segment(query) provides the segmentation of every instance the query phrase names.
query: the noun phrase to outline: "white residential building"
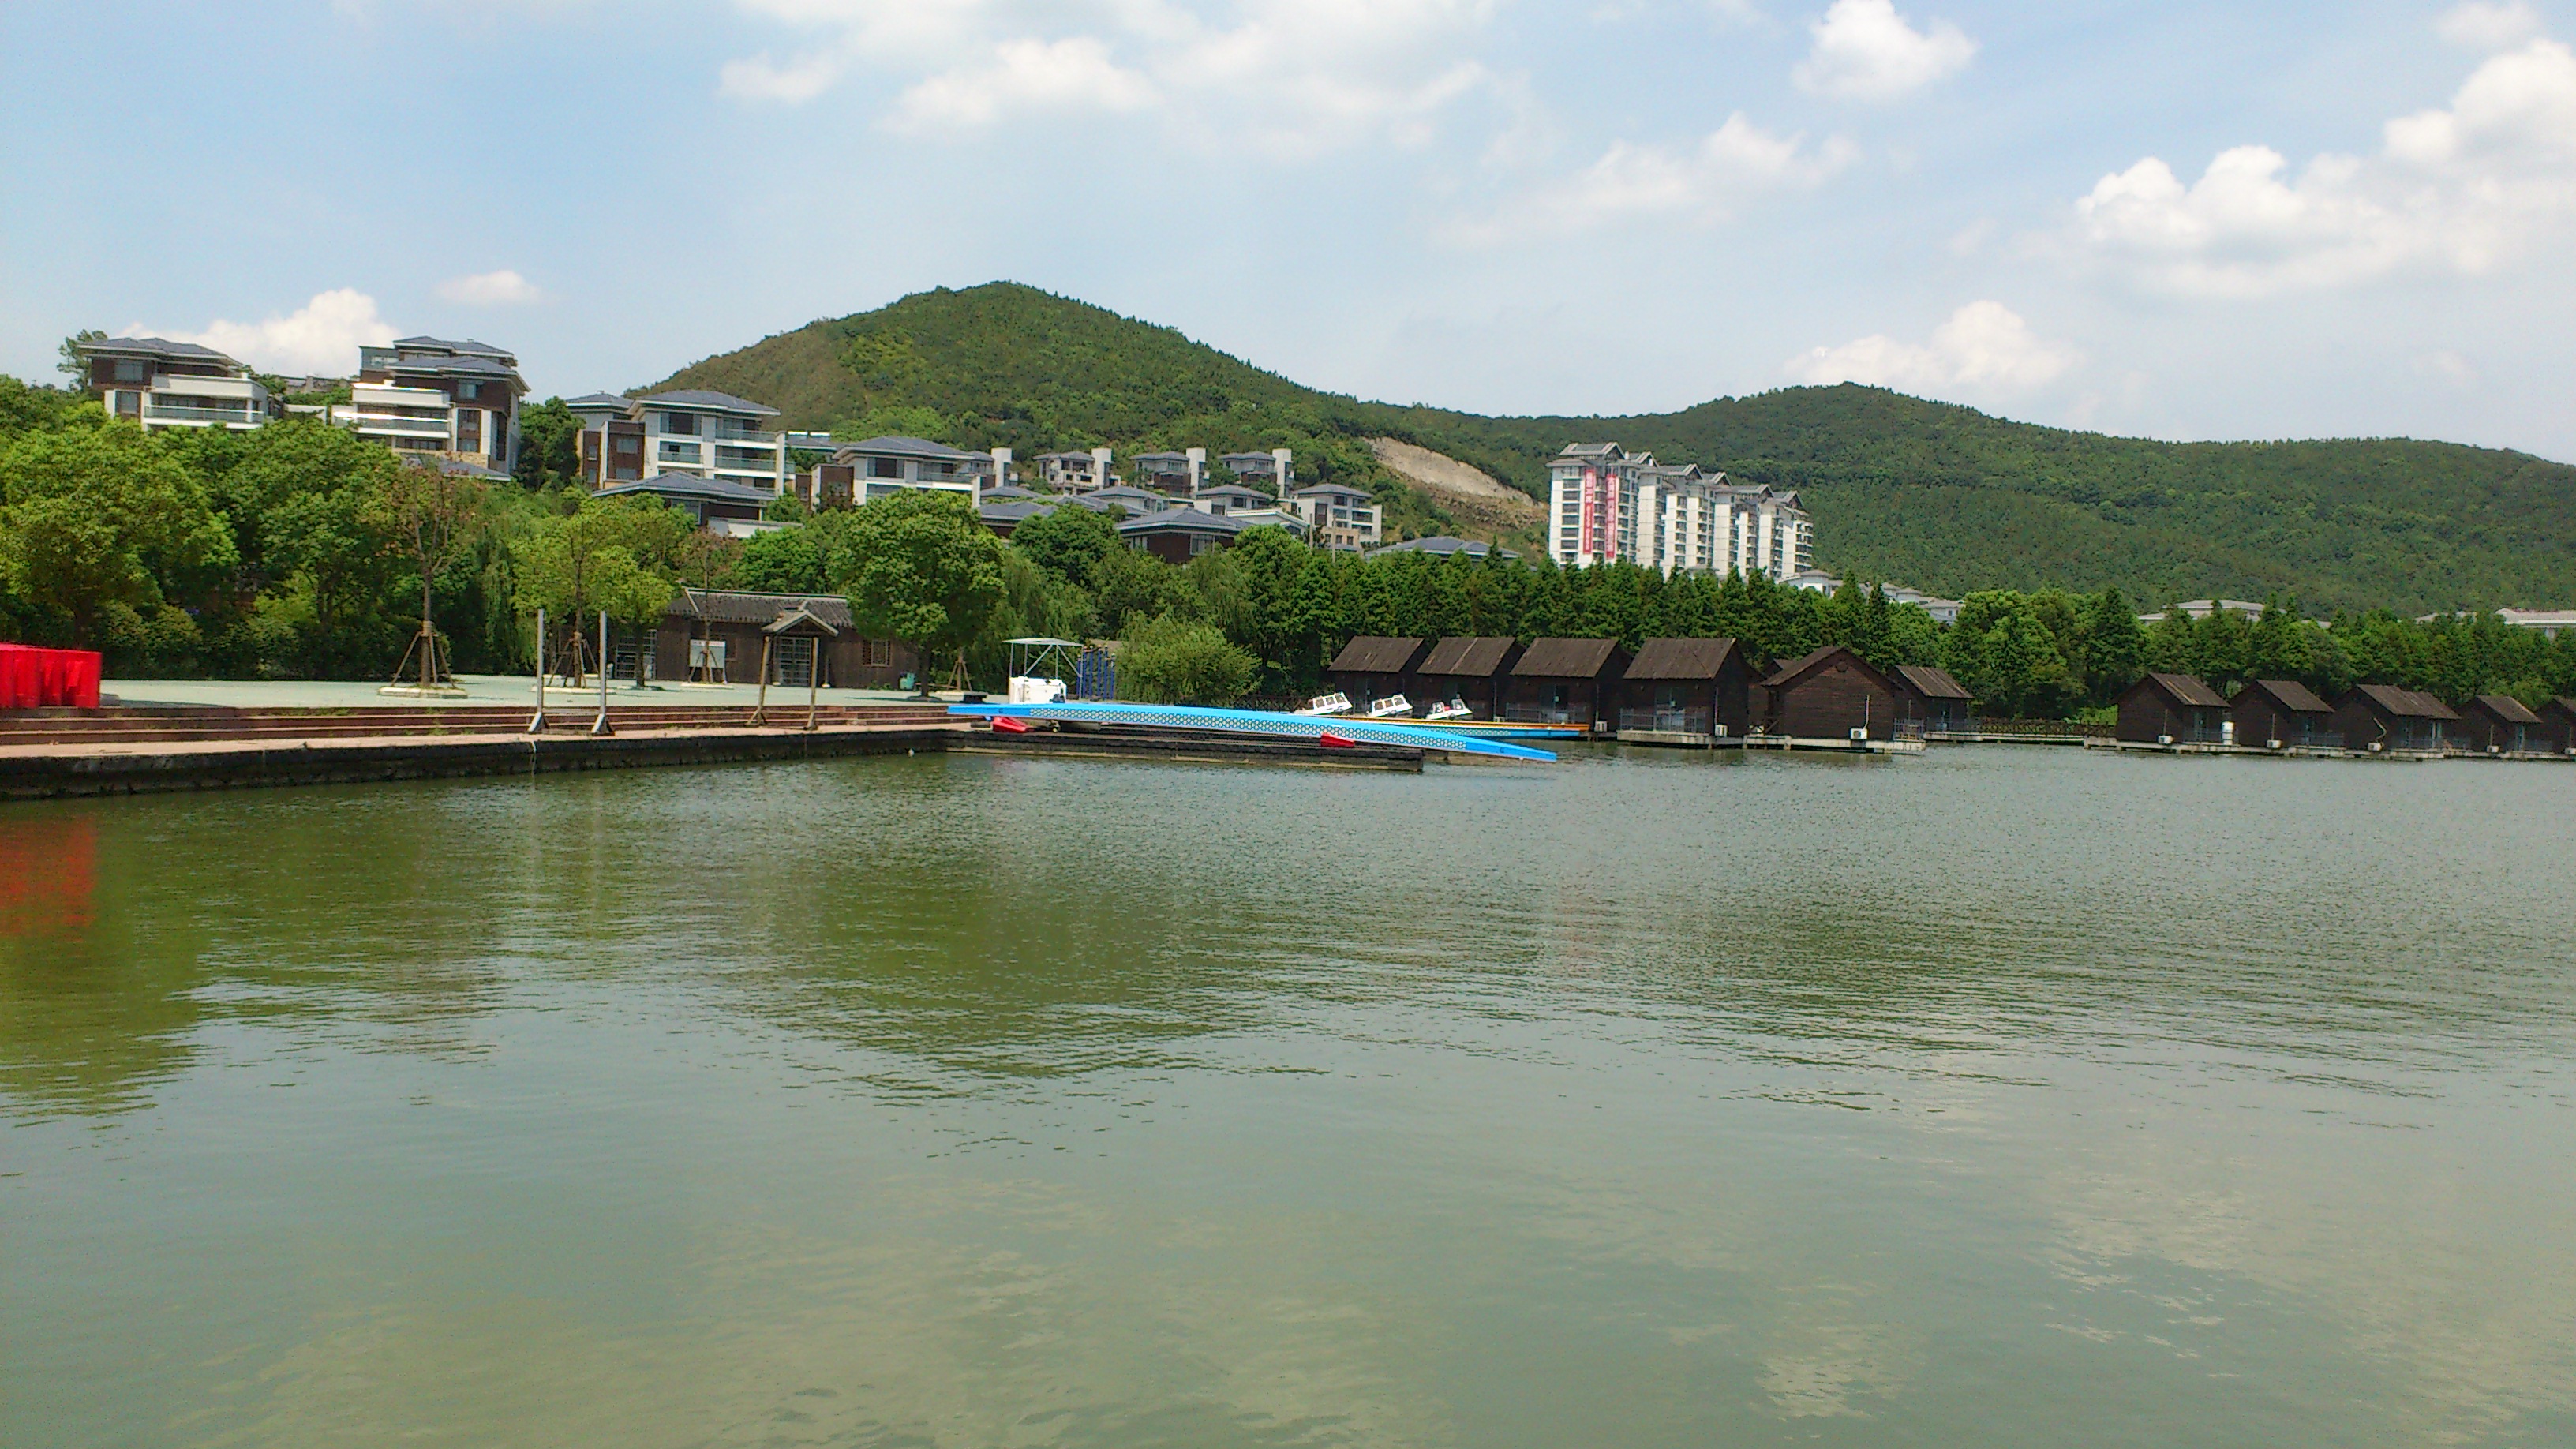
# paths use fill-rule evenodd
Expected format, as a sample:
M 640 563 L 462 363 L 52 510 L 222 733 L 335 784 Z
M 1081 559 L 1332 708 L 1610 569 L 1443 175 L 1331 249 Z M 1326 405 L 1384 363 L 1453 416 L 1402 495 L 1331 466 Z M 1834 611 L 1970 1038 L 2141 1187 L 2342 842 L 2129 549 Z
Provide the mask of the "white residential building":
M 195 344 L 146 337 L 101 340 L 79 344 L 90 389 L 98 395 L 110 416 L 134 420 L 145 430 L 216 427 L 239 430 L 259 427 L 271 419 L 274 408 L 268 391 L 242 363 L 220 352 Z
M 589 394 L 566 404 L 583 423 L 576 450 L 578 474 L 595 489 L 665 474 L 728 482 L 775 496 L 792 476 L 786 434 L 762 426 L 777 410 L 747 399 L 708 390 L 676 390 L 635 398 L 609 393 Z
M 832 462 L 853 469 L 854 502 L 863 504 L 906 489 L 958 492 L 971 504 L 979 499 L 978 462 L 990 466 L 992 459 L 924 439 L 891 435 L 837 445 Z
M 1101 447 L 1086 451 L 1068 451 L 1040 454 L 1036 459 L 1040 472 L 1040 484 L 1045 491 L 1061 493 L 1084 493 L 1118 485 L 1119 481 L 1112 471 L 1113 459 L 1112 449 Z
M 1306 521 L 1312 542 L 1329 549 L 1356 550 L 1372 548 L 1383 542 L 1382 510 L 1373 496 L 1362 490 L 1338 484 L 1321 484 L 1295 490 L 1284 498 L 1281 506 Z
M 520 400 L 527 390 L 511 353 L 473 340 L 450 341 L 420 336 L 402 339 L 387 347 L 361 347 L 359 372 L 352 384 L 352 403 L 333 409 L 333 419 L 400 452 L 468 463 L 500 473 L 512 472 L 517 454 Z
M 1284 497 L 1294 484 L 1293 453 L 1289 448 L 1275 448 L 1266 453 L 1237 453 L 1223 455 L 1219 461 L 1243 484 L 1263 486 L 1275 496 Z
M 1552 464 L 1548 525 L 1549 556 L 1561 565 L 1579 567 L 1619 560 L 1664 572 L 1759 573 L 1782 582 L 1811 564 L 1813 529 L 1794 492 L 1774 492 L 1766 486 L 1731 484 L 1722 473 L 1706 472 L 1693 465 L 1659 465 L 1650 454 L 1631 454 L 1615 443 L 1569 445 Z

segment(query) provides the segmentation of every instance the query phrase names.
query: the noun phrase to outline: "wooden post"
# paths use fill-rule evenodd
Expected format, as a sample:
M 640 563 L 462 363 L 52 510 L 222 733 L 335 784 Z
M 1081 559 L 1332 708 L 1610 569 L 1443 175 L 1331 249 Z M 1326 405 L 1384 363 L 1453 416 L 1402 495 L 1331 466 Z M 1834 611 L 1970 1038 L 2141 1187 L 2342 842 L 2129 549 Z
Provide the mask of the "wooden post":
M 772 636 L 764 632 L 762 642 L 762 654 L 758 697 L 754 713 L 750 722 L 755 727 L 765 726 L 765 708 L 766 690 L 770 675 Z
M 536 673 L 535 688 L 537 699 L 535 712 L 527 726 L 527 732 L 533 734 L 542 733 L 546 727 L 545 709 L 546 673 L 546 613 L 541 607 L 536 613 Z
M 609 692 L 609 618 L 604 608 L 599 614 L 599 638 L 598 679 L 599 696 L 598 711 L 590 733 L 594 736 L 612 735 L 614 731 L 610 723 L 608 698 Z
M 810 733 L 818 729 L 817 717 L 820 668 L 822 661 L 820 643 L 818 639 L 811 641 L 812 649 L 809 672 L 809 707 L 805 730 Z

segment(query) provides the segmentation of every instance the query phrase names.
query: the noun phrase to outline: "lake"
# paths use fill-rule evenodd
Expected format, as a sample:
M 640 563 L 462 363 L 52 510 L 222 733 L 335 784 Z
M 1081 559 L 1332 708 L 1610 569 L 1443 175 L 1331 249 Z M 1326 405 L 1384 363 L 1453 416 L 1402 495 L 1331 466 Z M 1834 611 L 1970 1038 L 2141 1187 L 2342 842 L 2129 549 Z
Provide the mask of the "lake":
M 1913 760 L 1581 752 L 1560 767 L 1437 767 L 1417 776 L 957 755 L 5 806 L 0 823 L 0 1444 L 57 1445 L 2317 1445 L 2576 1443 L 2576 767 L 2142 757 L 2035 748 L 1939 748 Z

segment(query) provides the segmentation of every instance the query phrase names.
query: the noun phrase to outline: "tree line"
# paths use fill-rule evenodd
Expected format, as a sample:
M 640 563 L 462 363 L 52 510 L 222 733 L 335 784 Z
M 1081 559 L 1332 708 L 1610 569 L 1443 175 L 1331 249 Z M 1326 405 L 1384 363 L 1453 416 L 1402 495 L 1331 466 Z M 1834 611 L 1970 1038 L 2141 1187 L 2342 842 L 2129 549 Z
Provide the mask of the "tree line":
M 1972 592 L 1952 626 L 1854 581 L 1830 597 L 1748 576 L 1664 575 L 1623 564 L 1576 570 L 1546 562 L 1394 552 L 1365 557 L 1311 549 L 1280 529 L 1249 529 L 1234 546 L 1176 565 L 1123 545 L 1111 515 L 1071 506 L 1025 521 L 1007 542 L 984 531 L 971 504 L 950 495 L 909 493 L 736 543 L 695 530 L 683 514 L 648 499 L 599 499 L 560 479 L 553 442 L 523 450 L 540 471 L 531 487 L 445 477 L 316 419 L 292 416 L 255 431 L 175 430 L 148 435 L 81 396 L 0 378 L 0 629 L 13 639 L 101 648 L 115 677 L 369 678 L 389 675 L 427 606 L 458 670 L 515 673 L 532 667 L 534 611 L 565 621 L 606 612 L 625 630 L 650 627 L 682 586 L 843 595 L 870 635 L 905 640 L 940 678 L 961 655 L 974 683 L 998 685 L 1009 637 L 1130 640 L 1125 674 L 1137 689 L 1175 698 L 1310 692 L 1352 635 L 1581 637 L 1735 636 L 1759 665 L 1843 643 L 1877 664 L 1938 664 L 1959 677 L 1989 714 L 2056 718 L 2104 708 L 2146 669 L 2192 674 L 2225 691 L 2248 678 L 2298 678 L 2329 698 L 2356 682 L 2394 683 L 2456 700 L 2492 691 L 2536 701 L 2576 692 L 2576 634 L 2554 641 L 2483 615 L 2416 620 L 2381 611 L 2310 621 L 2284 596 L 2254 619 L 2223 612 L 2197 622 L 2173 610 L 2149 627 L 2116 589 Z

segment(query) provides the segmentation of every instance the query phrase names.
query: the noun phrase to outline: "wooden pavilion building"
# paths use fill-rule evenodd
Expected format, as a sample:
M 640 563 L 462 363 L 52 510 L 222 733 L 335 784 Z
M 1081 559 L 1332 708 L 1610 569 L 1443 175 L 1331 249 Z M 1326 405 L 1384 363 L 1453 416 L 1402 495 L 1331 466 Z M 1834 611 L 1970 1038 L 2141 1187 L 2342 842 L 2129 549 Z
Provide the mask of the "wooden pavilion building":
M 1926 733 L 1965 733 L 1974 731 L 1973 696 L 1952 674 L 1938 667 L 1921 665 L 1897 665 L 1890 673 L 1900 686 L 1899 706 L 1912 706 L 1911 718 Z M 1900 729 L 1907 719 L 1900 717 Z
M 1326 670 L 1333 688 L 1349 697 L 1356 712 L 1365 713 L 1372 701 L 1407 693 L 1414 683 L 1414 669 L 1427 651 L 1423 639 L 1385 636 L 1355 636 L 1345 643 Z
M 2546 750 L 2546 729 L 2540 716 L 2512 696 L 2497 694 L 2476 695 L 2459 713 L 2461 723 L 2452 744 L 2475 753 L 2490 755 L 2520 755 Z
M 844 598 L 829 596 L 684 589 L 666 608 L 653 637 L 654 675 L 661 680 L 759 684 L 765 639 L 769 639 L 770 684 L 805 688 L 807 672 L 820 667 L 820 688 L 892 688 L 919 668 L 910 648 L 895 641 L 861 637 Z M 829 632 L 808 630 L 781 637 L 768 636 L 769 626 L 801 610 Z
M 1628 652 L 1614 639 L 1542 638 L 1534 640 L 1511 667 L 1504 718 L 1515 721 L 1539 723 L 1580 723 L 1597 732 L 1612 725 L 1620 682 L 1630 662 Z
M 2237 745 L 2261 749 L 2341 748 L 2341 739 L 2334 728 L 2334 709 L 2300 682 L 2284 680 L 2254 680 L 2241 687 L 2229 706 Z
M 1454 700 L 1467 706 L 1473 719 L 1499 719 L 1507 693 L 1511 670 L 1524 651 L 1517 639 L 1507 636 L 1460 636 L 1443 638 L 1434 644 L 1414 671 L 1416 686 L 1424 697 L 1415 703 L 1425 706 Z
M 2337 703 L 2333 721 L 2346 749 L 2356 752 L 2388 752 L 2440 753 L 2447 748 L 2447 728 L 2459 722 L 2459 716 L 2432 696 L 2391 685 L 2363 684 L 2348 691 Z
M 1712 738 L 1745 736 L 1749 727 L 1749 672 L 1736 639 L 1704 638 L 1649 638 L 1623 672 L 1618 724 L 1622 736 L 1635 732 Z
M 1848 647 L 1828 646 L 1777 667 L 1762 683 L 1766 732 L 1796 740 L 1885 741 L 1920 732 L 1921 706 L 1918 700 L 1908 709 L 1913 686 L 1872 665 Z
M 2538 735 L 2538 748 L 2544 751 L 2562 754 L 2576 753 L 2576 697 L 2557 697 L 2544 704 L 2537 712 L 2542 722 Z
M 2115 739 L 2125 743 L 2160 745 L 2186 744 L 2217 745 L 2228 741 L 2229 703 L 2204 682 L 2190 675 L 2150 672 L 2130 687 L 2118 700 Z

